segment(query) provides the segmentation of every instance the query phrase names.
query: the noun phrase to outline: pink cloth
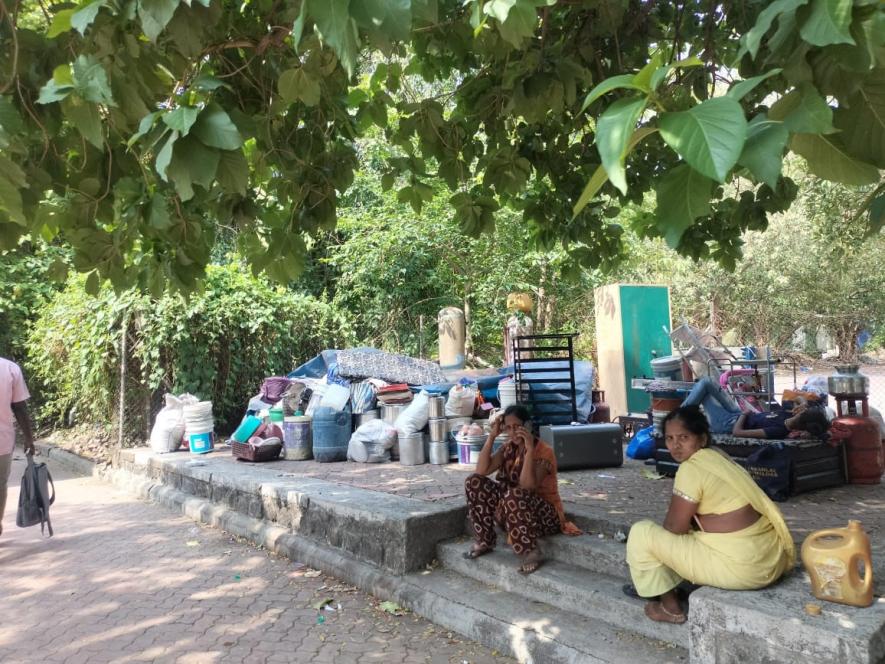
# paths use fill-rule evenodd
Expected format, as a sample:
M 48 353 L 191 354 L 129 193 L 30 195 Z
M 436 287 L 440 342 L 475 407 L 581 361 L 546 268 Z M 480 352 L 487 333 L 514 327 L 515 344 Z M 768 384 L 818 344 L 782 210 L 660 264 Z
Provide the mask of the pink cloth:
M 23 377 L 20 367 L 16 364 L 4 358 L 0 358 L 0 456 L 13 453 L 15 438 L 14 426 L 15 420 L 11 405 L 20 402 L 27 400 L 30 396 Z

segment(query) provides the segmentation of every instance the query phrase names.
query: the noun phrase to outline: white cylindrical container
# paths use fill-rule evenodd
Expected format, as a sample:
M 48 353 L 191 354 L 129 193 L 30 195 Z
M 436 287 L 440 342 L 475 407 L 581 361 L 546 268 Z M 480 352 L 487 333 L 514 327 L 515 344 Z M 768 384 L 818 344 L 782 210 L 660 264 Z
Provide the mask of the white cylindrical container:
M 444 442 L 431 442 L 429 445 L 429 460 L 430 464 L 441 465 L 449 463 L 449 450 L 448 443 Z
M 399 415 L 407 408 L 408 404 L 384 404 L 381 409 L 383 421 L 391 425 L 394 425 Z
M 498 388 L 500 407 L 505 410 L 508 406 L 517 404 L 517 397 L 516 382 L 511 380 L 506 382 L 500 382 Z
M 401 465 L 420 465 L 425 463 L 425 459 L 423 437 L 422 433 L 416 433 L 398 437 L 399 451 L 399 460 Z
M 438 317 L 439 363 L 442 370 L 451 370 L 464 369 L 466 362 L 465 350 L 466 334 L 466 327 L 464 311 L 455 307 L 447 307 L 440 310 Z

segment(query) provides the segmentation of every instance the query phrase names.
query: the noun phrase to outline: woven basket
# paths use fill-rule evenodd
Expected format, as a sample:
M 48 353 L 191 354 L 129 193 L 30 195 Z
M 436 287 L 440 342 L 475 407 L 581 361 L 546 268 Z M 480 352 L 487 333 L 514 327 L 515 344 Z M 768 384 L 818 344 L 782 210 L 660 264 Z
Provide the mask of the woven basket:
M 251 462 L 261 462 L 277 460 L 283 448 L 282 443 L 273 444 L 258 446 L 254 446 L 248 443 L 242 443 L 231 439 L 230 443 L 233 456 L 238 459 Z

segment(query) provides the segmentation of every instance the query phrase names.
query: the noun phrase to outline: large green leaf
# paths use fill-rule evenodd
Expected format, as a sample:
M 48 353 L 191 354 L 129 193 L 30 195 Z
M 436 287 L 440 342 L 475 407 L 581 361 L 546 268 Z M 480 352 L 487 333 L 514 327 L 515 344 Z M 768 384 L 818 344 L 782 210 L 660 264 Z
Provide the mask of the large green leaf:
M 106 70 L 98 59 L 91 55 L 80 55 L 71 66 L 71 73 L 72 81 L 77 94 L 86 101 L 113 106 L 115 105 Z
M 356 23 L 352 19 L 349 13 L 350 0 L 310 0 L 309 12 L 323 41 L 331 47 L 349 74 L 353 72 L 357 59 L 359 48 L 359 43 Z
M 590 179 L 587 183 L 578 200 L 573 207 L 573 216 L 577 216 L 595 196 L 609 178 L 607 173 L 604 167 L 600 164 L 594 172 Z
M 300 6 L 298 15 L 293 25 L 292 33 L 291 34 L 292 42 L 295 52 L 298 53 L 307 17 L 308 0 L 302 0 Z
M 278 87 L 280 94 L 286 102 L 291 103 L 300 100 L 307 106 L 314 106 L 320 101 L 321 91 L 319 82 L 308 74 L 302 67 L 286 70 L 279 78 Z
M 219 183 L 225 191 L 241 195 L 245 195 L 249 181 L 249 166 L 242 150 L 221 151 L 216 176 Z
M 698 218 L 709 214 L 711 209 L 710 200 L 713 185 L 713 181 L 694 170 L 685 163 L 671 170 L 660 179 L 656 189 L 657 200 L 656 223 L 669 245 L 675 248 L 687 228 Z
M 62 110 L 65 116 L 76 129 L 92 144 L 99 149 L 103 149 L 103 140 L 102 121 L 97 107 L 89 102 L 85 102 L 76 95 L 72 95 L 62 102 Z
M 0 209 L 5 210 L 10 220 L 22 226 L 26 225 L 26 220 L 23 212 L 21 195 L 17 187 L 4 176 L 6 175 L 0 172 Z
M 765 183 L 774 190 L 782 169 L 783 155 L 789 136 L 789 132 L 782 122 L 769 120 L 763 115 L 758 115 L 748 124 L 748 136 L 742 152 L 737 162 L 748 169 L 760 181 Z
M 170 162 L 172 158 L 174 145 L 179 136 L 177 132 L 173 130 L 163 147 L 157 155 L 155 163 L 155 169 L 163 181 L 168 181 L 167 170 Z
M 662 79 L 660 75 L 654 76 L 662 67 L 663 59 L 660 53 L 656 53 L 651 59 L 633 78 L 633 83 L 645 92 L 652 92 L 657 85 L 652 85 L 653 78 L 658 85 Z
M 184 192 L 189 191 L 191 183 L 200 185 L 205 189 L 209 189 L 214 181 L 218 166 L 220 154 L 217 149 L 207 147 L 193 136 L 179 138 L 175 145 L 172 158 L 167 173 L 183 200 L 187 200 L 190 196 L 185 196 Z
M 162 115 L 162 119 L 165 124 L 172 129 L 178 131 L 182 136 L 186 136 L 192 126 L 195 122 L 200 112 L 200 108 L 185 106 L 180 106 L 172 111 Z
M 779 74 L 782 70 L 778 67 L 765 73 L 736 83 L 726 92 L 726 96 L 730 97 L 736 100 L 740 100 L 759 85 L 763 81 L 775 75 Z
M 41 89 L 37 101 L 38 104 L 47 104 L 60 101 L 64 99 L 72 93 L 74 89 L 73 85 L 59 85 L 55 79 L 50 79 Z
M 851 157 L 839 140 L 838 134 L 831 135 L 807 134 L 800 133 L 792 136 L 790 147 L 793 151 L 805 158 L 810 171 L 819 177 L 836 182 L 848 185 L 863 185 L 878 182 L 880 178 L 879 171 L 874 165 L 856 160 Z
M 409 36 L 411 30 L 412 10 L 412 0 L 360 0 L 350 4 L 351 15 L 359 25 L 367 29 L 381 30 L 389 39 L 400 40 L 406 40 Z
M 547 3 L 534 0 L 516 0 L 507 14 L 506 20 L 499 22 L 498 28 L 502 38 L 516 48 L 521 47 L 524 40 L 535 33 L 539 21 L 537 7 Z M 510 0 L 494 0 L 499 3 L 509 4 Z
M 824 46 L 841 43 L 856 44 L 849 32 L 852 16 L 852 0 L 811 0 L 811 11 L 800 28 L 800 35 L 806 42 L 818 46 Z
M 211 103 L 202 110 L 192 128 L 193 134 L 206 146 L 227 150 L 239 149 L 243 145 L 243 140 L 237 128 L 232 121 L 225 110 L 215 103 Z
M 885 169 L 885 68 L 879 68 L 873 72 L 855 94 L 848 99 L 846 104 L 835 111 L 834 118 L 835 127 L 841 131 L 840 137 L 849 153 L 854 157 L 874 164 L 880 168 Z
M 663 138 L 681 157 L 697 171 L 722 183 L 740 156 L 747 135 L 747 123 L 740 105 L 736 100 L 726 97 L 720 97 L 705 101 L 687 111 L 662 114 L 660 121 L 660 131 Z
M 72 18 L 77 9 L 71 8 L 69 9 L 63 9 L 57 12 L 53 17 L 49 28 L 47 32 L 47 37 L 51 39 L 72 29 Z
M 594 87 L 588 94 L 583 103 L 581 108 L 581 112 L 587 109 L 591 104 L 604 95 L 616 89 L 628 88 L 642 91 L 642 88 L 634 83 L 634 75 L 628 74 L 609 77 Z
M 149 205 L 148 216 L 148 222 L 151 227 L 156 230 L 161 231 L 165 230 L 172 225 L 166 198 L 159 194 L 154 194 Z
M 180 0 L 138 0 L 137 10 L 141 23 L 144 34 L 151 42 L 155 42 L 157 38 L 171 19 L 180 3 Z
M 768 114 L 769 118 L 773 120 L 783 121 L 786 127 L 793 133 L 828 133 L 833 131 L 833 111 L 826 101 L 811 84 L 803 84 L 797 89 L 792 91 L 773 104 Z
M 807 3 L 808 0 L 776 0 L 767 5 L 759 14 L 755 24 L 744 36 L 742 40 L 746 50 L 755 58 L 764 37 L 775 19 L 783 13 L 793 11 L 797 8 Z
M 70 18 L 70 25 L 82 35 L 84 35 L 87 28 L 95 19 L 99 11 L 105 4 L 105 0 L 96 0 L 77 9 Z
M 624 161 L 627 151 L 628 142 L 644 109 L 647 102 L 645 97 L 639 98 L 627 98 L 619 100 L 607 108 L 597 121 L 596 144 L 602 163 L 612 184 L 624 194 L 627 190 L 626 176 L 624 166 Z

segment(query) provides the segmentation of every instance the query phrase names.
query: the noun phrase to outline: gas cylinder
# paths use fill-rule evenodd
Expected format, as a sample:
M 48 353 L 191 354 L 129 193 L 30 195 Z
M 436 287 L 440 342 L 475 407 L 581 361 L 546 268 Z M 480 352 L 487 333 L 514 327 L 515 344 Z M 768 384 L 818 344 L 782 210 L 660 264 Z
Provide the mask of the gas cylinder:
M 815 531 L 806 538 L 801 548 L 801 559 L 810 577 L 812 593 L 819 599 L 855 606 L 864 607 L 871 606 L 873 599 L 873 574 L 870 542 L 859 521 L 850 520 L 847 527 Z M 863 563 L 864 577 L 860 576 L 859 563 Z
M 837 417 L 833 422 L 833 426 L 849 430 L 851 435 L 845 440 L 848 480 L 851 484 L 875 484 L 880 482 L 885 466 L 883 459 L 883 447 L 879 427 L 875 420 L 867 417 L 857 416 Z
M 605 392 L 602 390 L 591 390 L 591 399 L 594 409 L 590 419 L 590 423 L 607 423 L 611 421 L 611 412 L 610 407 L 605 401 Z
M 456 307 L 447 307 L 439 310 L 438 317 L 439 363 L 442 370 L 451 370 L 464 369 L 466 362 L 465 352 L 466 330 L 466 324 L 464 312 Z

